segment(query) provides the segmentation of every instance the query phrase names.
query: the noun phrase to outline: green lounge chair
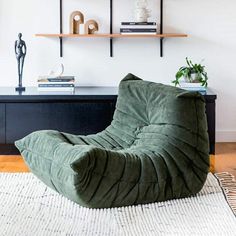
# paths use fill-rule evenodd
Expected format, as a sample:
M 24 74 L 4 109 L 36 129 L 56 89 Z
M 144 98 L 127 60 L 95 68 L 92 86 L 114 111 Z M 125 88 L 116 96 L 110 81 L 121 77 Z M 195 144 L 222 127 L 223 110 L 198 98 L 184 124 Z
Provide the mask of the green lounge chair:
M 207 176 L 209 167 L 209 155 L 207 127 L 204 98 L 198 92 L 190 92 L 170 86 L 144 81 L 133 75 L 129 74 L 121 81 L 116 109 L 111 125 L 99 134 L 84 136 L 67 134 L 56 131 L 37 131 L 16 142 L 16 145 L 20 151 L 31 171 L 48 186 L 75 202 L 83 206 L 93 208 L 107 208 L 149 203 L 185 197 L 198 193 L 202 188 Z

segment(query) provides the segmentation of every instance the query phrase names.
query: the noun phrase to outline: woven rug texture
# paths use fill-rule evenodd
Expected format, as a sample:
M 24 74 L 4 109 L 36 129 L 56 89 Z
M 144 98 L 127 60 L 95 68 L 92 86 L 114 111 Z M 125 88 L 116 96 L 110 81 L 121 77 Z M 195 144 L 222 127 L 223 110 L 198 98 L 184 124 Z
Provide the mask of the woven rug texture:
M 60 195 L 46 186 L 31 173 L 15 174 L 0 173 L 0 236 L 67 236 L 114 236 L 131 236 L 144 235 L 144 236 L 171 235 L 236 235 L 236 218 L 228 204 L 217 179 L 210 173 L 201 192 L 194 197 L 151 204 L 128 207 L 96 210 L 81 207 Z

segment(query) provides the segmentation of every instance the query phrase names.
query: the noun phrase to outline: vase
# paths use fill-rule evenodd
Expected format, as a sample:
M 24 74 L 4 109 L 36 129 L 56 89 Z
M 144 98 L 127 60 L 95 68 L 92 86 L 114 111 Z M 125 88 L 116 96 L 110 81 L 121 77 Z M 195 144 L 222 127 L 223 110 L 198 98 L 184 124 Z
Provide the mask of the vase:
M 137 0 L 135 3 L 135 12 L 134 10 L 135 17 L 135 21 L 138 22 L 147 22 L 149 17 L 150 17 L 150 10 L 147 9 L 147 5 L 148 6 L 147 0 Z
M 148 11 L 149 10 L 143 9 L 136 9 L 135 12 L 135 21 L 138 22 L 147 22 L 149 17 L 150 17 L 150 15 Z

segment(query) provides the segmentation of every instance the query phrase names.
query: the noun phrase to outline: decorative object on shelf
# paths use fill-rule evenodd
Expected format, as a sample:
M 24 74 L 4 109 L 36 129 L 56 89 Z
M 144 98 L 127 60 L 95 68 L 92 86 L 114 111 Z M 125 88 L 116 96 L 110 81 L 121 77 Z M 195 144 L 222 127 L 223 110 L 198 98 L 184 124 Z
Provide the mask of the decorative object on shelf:
M 18 69 L 18 78 L 19 80 L 18 87 L 14 88 L 17 89 L 15 90 L 20 92 L 25 91 L 25 87 L 22 86 L 22 82 L 23 72 L 25 58 L 27 51 L 27 49 L 26 44 L 24 40 L 22 40 L 22 33 L 19 33 L 18 38 L 19 39 L 15 41 L 15 53 L 17 61 Z
M 99 28 L 98 23 L 94 20 L 89 20 L 85 23 L 84 32 L 85 30 L 85 34 L 93 34 L 99 30 Z
M 148 7 L 148 3 L 147 0 L 136 0 L 135 3 L 135 12 L 134 10 L 135 16 L 135 21 L 138 22 L 147 22 L 149 17 L 152 15 L 150 15 L 151 11 L 146 7 Z
M 200 64 L 193 64 L 191 60 L 189 60 L 186 56 L 186 60 L 187 66 L 180 67 L 180 68 L 176 74 L 176 79 L 171 83 L 174 83 L 175 86 L 179 85 L 181 88 L 185 88 L 189 90 L 197 91 L 201 90 L 205 90 L 208 84 L 208 76 L 206 71 L 205 70 L 205 66 L 204 66 Z M 181 79 L 182 77 L 182 81 Z
M 70 33 L 73 34 L 79 34 L 80 32 L 80 25 L 83 24 L 84 24 L 84 15 L 79 11 L 75 11 L 71 13 L 70 18 Z
M 39 76 L 38 81 L 38 91 L 47 92 L 74 92 L 75 86 L 75 77 L 73 76 L 64 76 L 64 68 L 65 70 L 63 63 L 61 63 L 54 66 L 51 71 L 49 71 L 48 75 L 44 76 Z
M 48 75 L 51 77 L 59 77 L 63 75 L 64 71 L 64 64 L 62 63 L 60 64 L 58 66 L 58 64 L 53 67 L 52 70 L 49 71 Z

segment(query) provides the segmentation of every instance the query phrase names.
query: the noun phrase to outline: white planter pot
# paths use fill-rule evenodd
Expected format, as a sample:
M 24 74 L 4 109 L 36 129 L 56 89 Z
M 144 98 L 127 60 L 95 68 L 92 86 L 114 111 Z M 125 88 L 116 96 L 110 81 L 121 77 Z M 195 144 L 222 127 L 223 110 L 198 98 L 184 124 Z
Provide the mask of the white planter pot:
M 204 89 L 204 86 L 202 86 L 202 83 L 196 83 L 184 82 L 180 82 L 180 87 L 187 88 L 199 88 L 203 87 Z
M 150 17 L 150 11 L 144 8 L 137 8 L 135 11 L 135 21 L 138 22 L 147 22 L 149 17 Z
M 186 83 L 195 83 L 194 81 L 196 81 L 197 80 L 197 76 L 199 75 L 197 73 L 193 73 L 191 74 L 191 77 L 189 81 L 189 78 L 185 77 L 184 80 Z M 198 83 L 197 81 L 196 83 Z M 192 81 L 190 82 L 190 81 Z

